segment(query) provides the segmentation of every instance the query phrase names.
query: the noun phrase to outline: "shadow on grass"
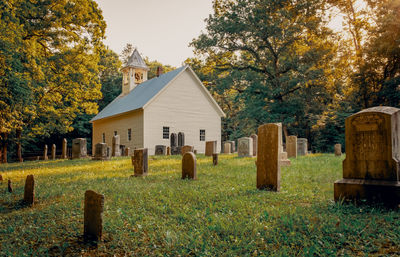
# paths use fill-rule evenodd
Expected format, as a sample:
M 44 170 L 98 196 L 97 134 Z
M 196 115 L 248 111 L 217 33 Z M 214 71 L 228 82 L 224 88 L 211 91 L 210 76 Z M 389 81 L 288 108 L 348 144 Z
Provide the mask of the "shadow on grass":
M 104 235 L 103 240 L 98 242 L 90 240 L 86 240 L 83 235 L 79 235 L 79 236 L 67 238 L 60 243 L 56 245 L 49 247 L 48 252 L 48 256 L 79 256 L 83 254 L 85 255 L 87 254 L 90 256 L 97 256 L 97 252 L 98 248 L 102 243 L 106 244 L 113 240 Z
M 5 214 L 12 213 L 12 212 L 31 207 L 32 206 L 28 204 L 22 200 L 20 200 L 16 202 L 0 202 L 0 214 Z

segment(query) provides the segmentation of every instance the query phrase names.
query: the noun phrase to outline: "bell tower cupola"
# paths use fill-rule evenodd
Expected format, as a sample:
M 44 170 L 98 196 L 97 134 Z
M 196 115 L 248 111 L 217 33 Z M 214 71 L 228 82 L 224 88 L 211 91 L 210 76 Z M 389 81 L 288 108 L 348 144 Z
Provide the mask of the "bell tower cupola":
M 122 69 L 123 76 L 122 87 L 122 95 L 127 95 L 132 90 L 139 84 L 147 80 L 147 74 L 149 70 L 148 66 L 145 63 L 137 50 L 138 49 L 135 49 L 132 54 L 129 58 L 127 63 Z

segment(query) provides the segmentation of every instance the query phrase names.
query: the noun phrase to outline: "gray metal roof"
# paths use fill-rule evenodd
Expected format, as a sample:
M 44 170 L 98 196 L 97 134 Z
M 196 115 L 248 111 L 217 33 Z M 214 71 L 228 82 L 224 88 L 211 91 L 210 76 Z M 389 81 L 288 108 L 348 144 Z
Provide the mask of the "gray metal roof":
M 159 92 L 172 80 L 182 71 L 188 66 L 184 66 L 164 74 L 160 76 L 144 82 L 135 87 L 130 93 L 124 96 L 119 96 L 115 99 L 102 110 L 93 118 L 92 117 L 91 122 L 94 121 L 124 113 L 138 109 L 143 108 L 146 103 L 148 102 Z
M 132 54 L 129 58 L 126 66 L 124 67 L 129 67 L 142 68 L 148 70 L 150 69 L 148 67 L 142 58 L 137 50 L 138 49 L 135 49 Z

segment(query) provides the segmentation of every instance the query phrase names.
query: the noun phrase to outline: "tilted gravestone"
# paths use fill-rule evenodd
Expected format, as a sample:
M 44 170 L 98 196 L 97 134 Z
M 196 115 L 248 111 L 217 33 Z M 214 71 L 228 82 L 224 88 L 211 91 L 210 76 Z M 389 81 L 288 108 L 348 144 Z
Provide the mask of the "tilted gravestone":
M 212 156 L 213 153 L 216 153 L 217 149 L 217 141 L 206 141 L 205 148 L 205 156 Z
M 102 216 L 104 207 L 104 195 L 99 194 L 91 190 L 87 190 L 85 193 L 84 214 L 84 236 L 85 240 L 92 240 L 97 241 L 101 240 L 102 236 L 103 224 L 102 225 L 103 220 Z
M 178 135 L 178 146 L 183 147 L 185 144 L 185 136 L 183 132 L 179 132 Z
M 66 159 L 67 157 L 67 139 L 64 138 L 62 144 L 62 150 L 61 159 Z
M 73 139 L 72 146 L 72 159 L 78 159 L 87 157 L 87 143 L 86 138 L 75 138 L 77 139 Z
M 343 179 L 339 180 L 334 183 L 334 198 L 336 202 L 341 199 L 348 200 L 374 202 L 397 205 L 400 203 L 400 170 L 399 166 L 400 156 L 400 109 L 391 107 L 382 107 L 384 106 L 366 109 L 346 118 L 345 123 L 346 158 L 343 162 Z
M 229 142 L 225 142 L 224 145 L 224 154 L 231 154 L 231 150 L 232 146 L 231 148 L 231 143 Z
M 288 136 L 287 138 L 286 147 L 287 157 L 290 158 L 294 157 L 295 159 L 297 156 L 297 136 Z
M 47 156 L 48 151 L 48 147 L 46 144 L 44 147 L 43 158 L 43 160 L 48 160 L 48 154 Z
M 147 176 L 148 174 L 148 149 L 146 148 L 142 148 L 144 149 L 134 149 L 134 152 L 133 156 L 131 156 L 132 165 L 134 166 L 134 175 L 132 175 L 136 177 L 141 176 Z
M 280 191 L 280 154 L 282 151 L 281 147 L 282 127 L 281 123 L 270 123 L 262 125 L 258 128 L 258 137 L 259 142 L 258 147 L 258 152 L 256 164 L 257 168 L 257 189 L 265 189 L 275 191 Z
M 334 147 L 334 152 L 335 156 L 341 156 L 342 153 L 341 148 L 341 144 L 335 144 Z
M 187 179 L 185 178 L 192 179 L 197 179 L 197 173 L 196 156 L 191 152 L 187 152 L 182 158 L 182 179 Z
M 12 185 L 12 183 L 10 179 L 8 179 L 8 192 L 11 193 L 13 192 Z
M 112 157 L 117 157 L 121 156 L 120 145 L 120 136 L 118 135 L 114 135 L 112 139 Z
M 52 150 L 51 157 L 52 155 L 52 160 L 55 160 L 56 158 L 56 146 L 54 143 L 52 146 Z
M 93 159 L 94 160 L 107 160 L 109 159 L 108 148 L 106 143 L 97 143 L 95 146 L 95 153 Z
M 213 164 L 214 166 L 218 165 L 218 153 L 215 153 L 212 155 L 213 159 Z
M 238 157 L 252 157 L 253 155 L 253 139 L 250 137 L 243 137 L 238 139 Z
M 297 138 L 297 155 L 299 156 L 303 156 L 308 154 L 308 140 L 305 138 Z
M 167 147 L 164 145 L 156 145 L 155 148 L 155 155 L 166 155 Z
M 187 146 L 183 146 L 181 149 L 181 153 L 182 157 L 186 152 L 194 152 L 194 146 L 186 145 Z
M 258 136 L 256 134 L 252 134 L 250 137 L 252 138 L 253 142 L 253 156 L 257 156 L 257 152 Z
M 24 202 L 29 205 L 34 205 L 35 190 L 34 189 L 35 184 L 34 181 L 34 176 L 32 175 L 28 175 L 26 179 L 24 191 Z

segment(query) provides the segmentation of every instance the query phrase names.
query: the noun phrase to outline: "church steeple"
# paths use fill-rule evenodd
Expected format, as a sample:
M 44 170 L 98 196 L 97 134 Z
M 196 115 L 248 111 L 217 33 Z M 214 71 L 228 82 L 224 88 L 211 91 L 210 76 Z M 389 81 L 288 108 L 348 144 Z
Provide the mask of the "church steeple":
M 138 49 L 135 49 L 132 54 L 129 58 L 127 64 L 122 69 L 123 76 L 122 87 L 122 95 L 126 95 L 127 94 L 132 90 L 139 84 L 147 80 L 147 73 L 149 69 L 142 58 L 137 50 Z

